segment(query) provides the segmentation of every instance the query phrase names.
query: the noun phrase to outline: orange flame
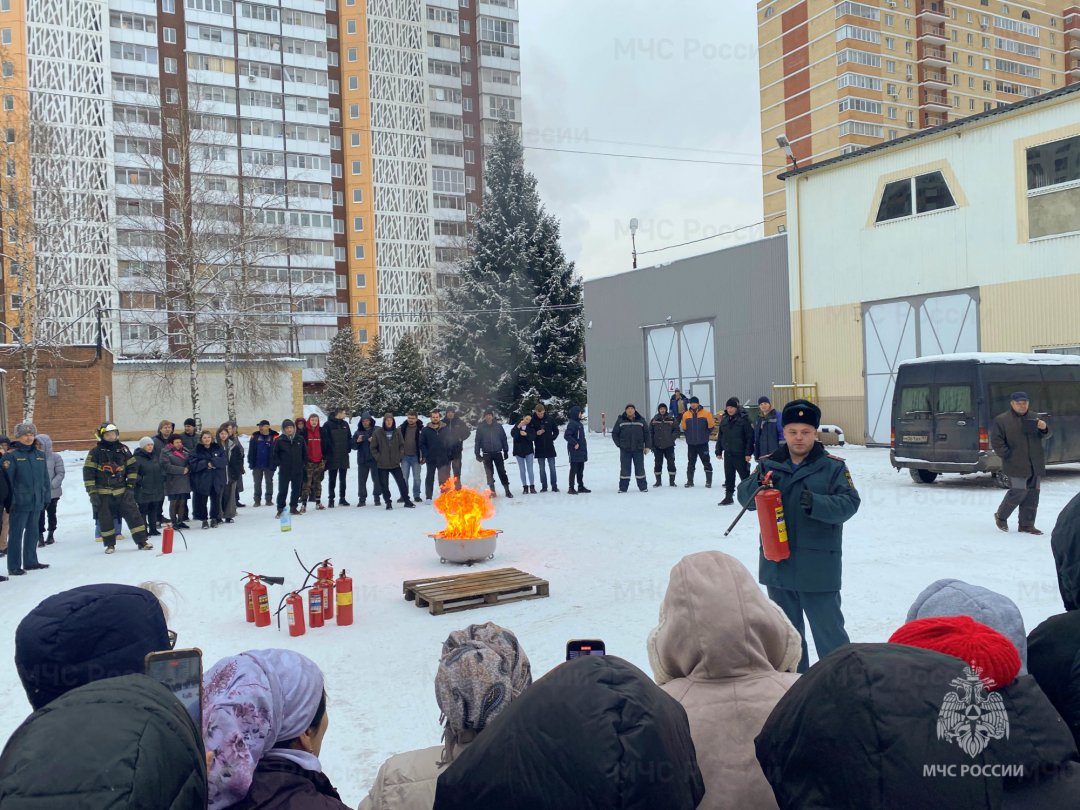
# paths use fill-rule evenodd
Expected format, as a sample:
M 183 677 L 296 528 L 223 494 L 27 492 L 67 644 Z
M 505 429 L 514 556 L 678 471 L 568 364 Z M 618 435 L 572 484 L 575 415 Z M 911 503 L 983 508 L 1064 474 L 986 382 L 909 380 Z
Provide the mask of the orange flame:
M 441 486 L 441 493 L 434 501 L 434 508 L 446 518 L 447 528 L 433 536 L 439 539 L 462 540 L 487 538 L 496 535 L 496 530 L 481 528 L 482 521 L 493 516 L 495 512 L 489 492 L 481 492 L 466 486 L 459 490 L 455 489 L 457 479 L 453 476 Z

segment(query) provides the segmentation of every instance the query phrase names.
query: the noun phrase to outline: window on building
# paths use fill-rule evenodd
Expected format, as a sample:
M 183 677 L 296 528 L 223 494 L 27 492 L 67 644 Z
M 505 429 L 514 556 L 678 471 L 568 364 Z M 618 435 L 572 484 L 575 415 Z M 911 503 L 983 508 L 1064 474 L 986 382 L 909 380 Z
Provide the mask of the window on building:
M 364 328 L 358 329 L 358 342 L 361 344 L 366 344 L 369 342 L 368 337 L 368 330 Z
M 4 28 L 0 30 L 0 43 L 7 45 L 12 44 L 12 28 Z
M 355 273 L 355 286 L 358 288 L 366 288 L 366 273 Z
M 363 217 L 358 216 L 353 218 L 353 231 L 360 232 L 364 231 L 364 221 Z
M 161 0 L 161 9 L 163 13 L 175 13 L 175 0 Z
M 163 60 L 164 64 L 164 72 L 170 74 L 177 74 L 177 60 L 174 58 L 167 57 Z
M 176 29 L 171 27 L 164 27 L 162 31 L 163 37 L 163 41 L 166 43 L 175 44 L 177 40 L 176 35 Z
M 352 62 L 356 62 L 358 59 L 358 49 L 354 47 L 347 49 L 347 61 Z
M 932 172 L 926 174 L 887 183 L 884 189 L 875 221 L 879 223 L 942 209 L 955 207 L 956 204 L 942 172 Z
M 365 246 L 359 244 L 354 246 L 354 258 L 357 260 L 364 260 L 365 256 Z
M 357 160 L 351 161 L 351 175 L 360 175 L 362 172 L 362 168 L 361 161 Z
M 354 204 L 363 204 L 363 190 L 359 188 L 356 189 L 353 189 L 352 196 L 352 200 Z

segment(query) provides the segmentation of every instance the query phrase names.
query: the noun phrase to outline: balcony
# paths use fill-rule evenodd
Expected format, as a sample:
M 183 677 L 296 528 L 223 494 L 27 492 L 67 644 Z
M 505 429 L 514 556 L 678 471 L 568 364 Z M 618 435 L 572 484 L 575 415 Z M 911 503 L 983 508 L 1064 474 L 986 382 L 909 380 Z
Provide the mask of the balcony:
M 948 41 L 948 37 L 944 25 L 927 22 L 922 22 L 920 28 L 920 38 L 926 42 L 944 43 Z
M 920 61 L 928 64 L 946 66 L 950 64 L 945 48 L 936 46 L 923 44 L 920 48 Z
M 922 72 L 922 83 L 928 87 L 943 88 L 947 88 L 951 86 L 947 73 L 943 70 L 933 70 L 925 67 Z
M 1068 59 L 1066 65 L 1066 72 L 1070 79 L 1075 80 L 1080 79 L 1080 59 Z
M 921 107 L 928 110 L 947 111 L 950 109 L 948 94 L 929 91 L 924 91 Z
M 924 128 L 929 128 L 941 126 L 948 122 L 947 116 L 941 115 L 924 115 Z
M 938 0 L 935 2 L 929 2 L 925 0 L 919 4 L 919 17 L 927 21 L 945 22 L 947 18 L 947 12 L 943 0 Z

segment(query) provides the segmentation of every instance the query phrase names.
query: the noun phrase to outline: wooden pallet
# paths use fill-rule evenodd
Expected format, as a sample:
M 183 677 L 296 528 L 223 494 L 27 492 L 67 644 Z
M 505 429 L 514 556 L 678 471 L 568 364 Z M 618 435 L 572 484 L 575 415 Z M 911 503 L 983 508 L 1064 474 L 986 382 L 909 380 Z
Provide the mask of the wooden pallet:
M 504 568 L 490 571 L 469 573 L 407 581 L 402 584 L 405 600 L 414 601 L 417 607 L 428 607 L 433 616 L 491 605 L 549 597 L 549 585 L 547 581 L 513 568 Z

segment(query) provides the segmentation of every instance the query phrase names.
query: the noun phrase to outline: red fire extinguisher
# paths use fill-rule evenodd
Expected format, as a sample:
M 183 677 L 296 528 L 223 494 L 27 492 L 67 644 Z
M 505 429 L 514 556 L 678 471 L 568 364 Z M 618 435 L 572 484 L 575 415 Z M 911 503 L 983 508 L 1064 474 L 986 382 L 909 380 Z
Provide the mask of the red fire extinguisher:
M 323 611 L 323 603 L 324 591 L 320 584 L 317 583 L 310 588 L 308 593 L 309 623 L 312 629 L 324 626 Z
M 271 622 L 267 587 L 264 583 L 283 585 L 284 577 L 274 577 L 245 572 L 247 579 L 244 589 L 245 599 L 245 615 L 247 621 L 255 623 L 257 627 L 269 626 Z
M 758 514 L 760 532 L 763 554 L 766 559 L 775 562 L 783 561 L 790 557 L 790 549 L 781 494 L 771 483 L 772 472 L 765 474 L 761 487 L 755 495 L 755 503 Z
M 304 635 L 306 631 L 305 627 L 303 598 L 297 592 L 293 592 L 286 597 L 287 619 L 289 634 L 294 637 Z
M 317 576 L 318 584 L 322 586 L 323 590 L 323 618 L 325 622 L 331 621 L 334 617 L 335 598 L 334 589 L 334 569 L 329 559 L 326 559 L 319 567 L 317 571 Z
M 336 582 L 337 624 L 341 626 L 353 625 L 353 580 L 346 575 L 346 571 L 342 570 L 340 575 Z
M 167 526 L 162 529 L 162 554 L 171 554 L 173 550 L 174 530 L 171 526 Z

